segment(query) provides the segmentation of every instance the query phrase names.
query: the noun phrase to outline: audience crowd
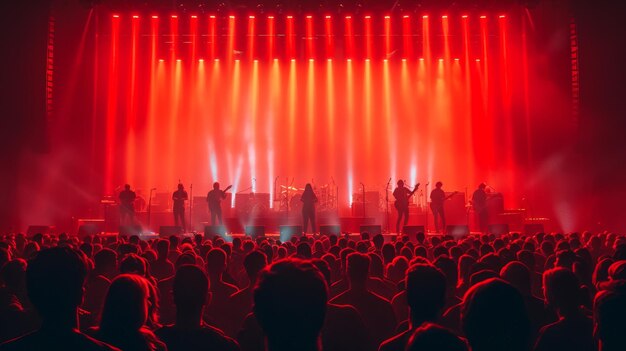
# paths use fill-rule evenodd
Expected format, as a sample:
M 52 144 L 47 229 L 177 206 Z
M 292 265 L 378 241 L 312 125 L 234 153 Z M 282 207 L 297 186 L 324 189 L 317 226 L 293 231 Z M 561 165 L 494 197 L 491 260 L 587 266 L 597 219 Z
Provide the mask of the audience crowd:
M 215 237 L 206 240 L 202 235 L 141 240 L 137 235 L 129 237 L 46 235 L 7 234 L 0 237 L 0 350 L 76 350 L 177 351 L 181 350 L 304 351 L 405 351 L 466 351 L 626 350 L 626 237 L 611 233 L 578 233 L 471 235 L 460 238 L 419 234 L 386 239 L 382 236 L 303 236 L 281 242 L 275 238 Z

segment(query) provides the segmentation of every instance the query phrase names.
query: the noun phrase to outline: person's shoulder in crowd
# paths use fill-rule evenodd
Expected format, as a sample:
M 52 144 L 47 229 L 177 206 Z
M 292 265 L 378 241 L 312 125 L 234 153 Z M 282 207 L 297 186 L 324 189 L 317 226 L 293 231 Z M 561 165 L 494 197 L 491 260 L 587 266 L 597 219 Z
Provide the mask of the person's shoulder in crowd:
M 0 350 L 2 351 L 59 350 L 92 351 L 120 351 L 119 349 L 100 341 L 80 332 L 76 331 L 62 334 L 56 333 L 47 333 L 40 331 L 36 331 L 31 333 L 9 341 L 0 345 Z

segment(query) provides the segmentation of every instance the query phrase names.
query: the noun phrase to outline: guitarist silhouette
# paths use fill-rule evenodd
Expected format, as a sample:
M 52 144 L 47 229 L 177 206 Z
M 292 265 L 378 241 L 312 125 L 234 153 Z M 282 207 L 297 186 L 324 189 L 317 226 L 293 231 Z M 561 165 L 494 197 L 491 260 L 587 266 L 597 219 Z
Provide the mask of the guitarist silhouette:
M 435 184 L 436 188 L 431 191 L 430 197 L 431 201 L 430 206 L 433 213 L 436 233 L 440 233 L 439 218 L 441 222 L 441 229 L 445 231 L 446 225 L 444 209 L 444 205 L 445 201 L 458 193 L 456 191 L 448 196 L 446 196 L 442 188 L 443 183 L 439 181 Z
M 222 199 L 226 198 L 226 193 L 233 185 L 228 186 L 225 190 L 220 190 L 220 186 L 218 182 L 213 183 L 213 189 L 207 195 L 207 201 L 208 205 L 211 215 L 211 219 L 212 225 L 215 225 L 218 220 L 221 226 L 223 223 L 221 204 Z
M 396 232 L 400 235 L 400 224 L 404 216 L 404 225 L 407 225 L 409 217 L 409 199 L 417 190 L 420 184 L 415 185 L 414 189 L 412 191 L 405 187 L 403 180 L 398 180 L 397 184 L 397 188 L 394 190 L 393 195 L 395 199 L 394 205 L 398 212 L 398 215 L 396 227 Z

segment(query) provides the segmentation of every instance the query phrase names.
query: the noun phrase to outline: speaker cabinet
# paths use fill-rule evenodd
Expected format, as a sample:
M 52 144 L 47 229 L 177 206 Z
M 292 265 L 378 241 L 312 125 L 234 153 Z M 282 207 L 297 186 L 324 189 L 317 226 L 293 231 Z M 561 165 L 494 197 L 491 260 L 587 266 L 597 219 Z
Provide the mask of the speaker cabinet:
M 245 229 L 245 235 L 250 237 L 250 238 L 254 239 L 265 236 L 265 227 L 263 226 L 246 226 Z
M 341 227 L 338 225 L 321 225 L 320 228 L 320 234 L 323 235 L 335 235 L 340 236 L 341 234 Z
M 540 223 L 530 223 L 524 225 L 524 231 L 526 235 L 534 235 L 538 233 L 543 233 L 545 232 L 544 225 Z
M 281 242 L 285 242 L 291 240 L 291 238 L 295 236 L 299 236 L 303 235 L 303 230 L 302 226 L 296 225 L 297 226 L 285 225 L 280 225 L 279 228 L 280 238 Z
M 510 233 L 509 232 L 509 225 L 507 224 L 492 224 L 488 225 L 488 232 L 497 236 Z
M 381 234 L 382 234 L 382 227 L 379 225 L 361 225 L 360 228 L 360 232 L 361 234 L 365 232 L 369 233 L 371 239 L 372 238 L 376 235 Z
M 210 240 L 217 236 L 221 237 L 225 237 L 226 235 L 226 227 L 222 225 L 213 226 L 211 225 L 206 225 L 204 228 L 204 239 L 206 240 Z
M 422 232 L 420 233 L 425 233 L 425 227 L 422 225 L 408 225 L 403 227 L 403 232 L 406 236 L 407 234 L 411 239 L 415 239 L 417 234 L 417 233 Z
M 470 233 L 469 227 L 466 225 L 448 225 L 446 229 L 446 234 L 455 237 L 453 238 L 458 238 L 469 235 Z
M 183 228 L 180 226 L 160 226 L 159 233 L 160 236 L 164 237 L 168 237 L 174 235 L 180 235 L 184 233 Z

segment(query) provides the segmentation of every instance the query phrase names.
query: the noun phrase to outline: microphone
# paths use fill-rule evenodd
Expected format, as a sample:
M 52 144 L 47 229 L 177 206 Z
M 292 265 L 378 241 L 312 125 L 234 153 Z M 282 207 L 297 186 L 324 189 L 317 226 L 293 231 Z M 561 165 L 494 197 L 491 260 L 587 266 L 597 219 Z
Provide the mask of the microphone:
M 387 184 L 390 184 L 391 181 L 393 179 L 390 177 Z

